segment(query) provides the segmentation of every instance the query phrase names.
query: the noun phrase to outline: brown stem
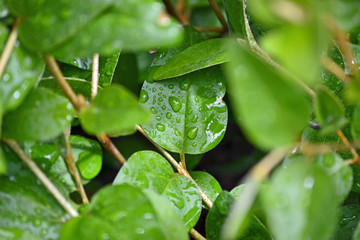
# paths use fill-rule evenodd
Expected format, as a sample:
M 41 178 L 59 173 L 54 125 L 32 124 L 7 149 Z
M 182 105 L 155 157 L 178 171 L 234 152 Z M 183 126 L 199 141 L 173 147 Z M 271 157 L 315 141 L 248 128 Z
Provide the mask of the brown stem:
M 97 53 L 93 55 L 92 66 L 92 74 L 91 91 L 91 98 L 94 99 L 97 94 L 98 87 L 98 83 L 99 75 L 98 77 L 99 69 L 99 53 L 98 55 Z
M 51 74 L 54 76 L 57 83 L 60 87 L 64 93 L 67 98 L 69 99 L 76 109 L 78 111 L 83 107 L 79 104 L 78 99 L 76 95 L 73 90 L 69 84 L 65 79 L 54 57 L 50 55 L 45 55 L 44 58 L 48 68 Z
M 353 147 L 348 140 L 341 130 L 337 130 L 337 134 L 340 139 L 344 144 L 350 151 L 353 156 L 353 163 L 358 165 L 360 166 L 359 160 L 359 156 L 355 149 Z
M 21 21 L 21 19 L 19 18 L 17 18 L 14 23 L 12 27 L 12 30 L 10 34 L 4 47 L 3 51 L 1 55 L 0 62 L 0 80 L 2 76 L 7 64 L 10 57 L 16 41 L 18 36 L 18 27 Z
M 78 212 L 77 212 L 71 204 L 71 203 L 66 200 L 66 199 L 56 187 L 47 177 L 36 164 L 33 160 L 28 157 L 21 148 L 16 141 L 9 139 L 2 139 L 16 154 L 29 168 L 34 174 L 42 183 L 45 187 L 53 196 L 64 209 L 68 212 L 70 216 L 75 217 L 79 216 Z
M 193 239 L 198 240 L 206 240 L 206 238 L 202 236 L 202 235 L 193 228 L 190 230 L 190 234 Z
M 179 15 L 184 23 L 183 24 L 185 25 L 190 23 L 188 16 L 186 14 L 185 4 L 184 0 L 178 0 L 176 6 L 177 12 L 178 10 Z
M 69 129 L 65 129 L 64 132 L 64 137 L 67 151 L 66 154 L 65 159 L 68 167 L 68 171 L 69 171 L 73 178 L 78 192 L 81 197 L 83 203 L 87 204 L 88 202 L 89 204 L 89 200 L 84 189 L 84 187 L 81 181 L 80 175 L 75 163 L 70 142 L 69 141 Z
M 213 10 L 220 22 L 223 27 L 223 28 L 225 32 L 228 31 L 228 26 L 226 21 L 216 1 L 217 0 L 208 0 L 209 3 Z
M 223 31 L 224 31 L 222 27 L 208 26 L 194 26 L 195 29 L 200 32 L 210 32 L 223 33 Z
M 346 78 L 346 74 L 344 70 L 336 63 L 331 59 L 328 57 L 322 57 L 321 61 L 324 68 L 335 76 L 340 80 L 344 82 L 348 82 L 348 79 Z
M 166 7 L 168 13 L 177 19 L 182 25 L 186 25 L 189 24 L 189 20 L 186 18 L 182 16 L 177 12 L 172 3 L 171 0 L 163 0 L 164 3 Z
M 186 169 L 182 164 L 183 163 L 178 163 L 168 152 L 155 142 L 146 134 L 144 130 L 141 126 L 137 125 L 137 130 L 141 133 L 158 149 L 166 158 L 177 170 L 180 174 L 187 177 L 194 182 L 200 192 L 202 199 L 206 205 L 210 208 L 211 208 L 213 204 L 211 200 L 201 188 L 194 180 Z
M 106 134 L 98 134 L 97 137 L 99 141 L 102 145 L 112 156 L 120 165 L 124 165 L 126 163 L 126 159 L 125 158 L 119 151 L 110 139 Z

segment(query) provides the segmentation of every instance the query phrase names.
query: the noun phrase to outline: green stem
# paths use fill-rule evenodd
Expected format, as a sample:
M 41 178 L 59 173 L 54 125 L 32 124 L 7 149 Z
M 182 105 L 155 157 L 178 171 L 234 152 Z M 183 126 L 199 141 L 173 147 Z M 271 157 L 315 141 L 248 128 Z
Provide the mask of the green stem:
M 202 235 L 193 228 L 190 230 L 190 234 L 193 239 L 198 240 L 206 240 L 206 238 L 202 236 Z
M 7 139 L 2 139 L 16 154 L 29 168 L 40 181 L 53 196 L 64 209 L 68 212 L 70 216 L 75 217 L 79 216 L 78 212 L 74 209 L 70 202 L 69 203 L 66 199 L 56 187 L 47 177 L 36 164 L 34 161 L 27 156 L 15 140 Z

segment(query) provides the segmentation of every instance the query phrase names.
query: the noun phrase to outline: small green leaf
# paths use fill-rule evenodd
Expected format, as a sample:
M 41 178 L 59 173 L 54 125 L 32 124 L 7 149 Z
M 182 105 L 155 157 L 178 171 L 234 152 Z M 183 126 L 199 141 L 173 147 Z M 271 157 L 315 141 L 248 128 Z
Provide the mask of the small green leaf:
M 69 101 L 64 97 L 60 96 L 49 90 L 41 88 L 37 88 L 27 96 L 21 106 L 14 111 L 10 112 L 4 116 L 2 130 L 3 128 L 3 137 L 15 139 L 19 141 L 36 140 L 48 140 L 57 136 L 62 132 L 64 128 L 70 124 L 74 111 L 73 107 Z
M 19 229 L 13 228 L 0 228 L 0 239 L 7 240 L 38 240 L 39 238 L 28 231 L 24 231 Z
M 310 108 L 304 91 L 300 86 L 286 78 L 267 64 L 252 54 L 246 49 L 238 44 L 233 43 L 229 49 L 232 60 L 226 66 L 226 71 L 228 78 L 229 92 L 237 120 L 250 140 L 259 147 L 263 149 L 271 149 L 280 146 L 290 144 L 296 141 L 307 124 L 310 114 Z
M 318 87 L 316 98 L 314 103 L 316 112 L 317 118 L 322 127 L 321 132 L 325 134 L 327 133 L 334 132 L 337 130 L 342 128 L 348 122 L 344 115 L 345 115 L 344 107 L 340 101 L 329 89 L 324 86 Z
M 0 176 L 3 175 L 7 173 L 7 169 L 6 158 L 5 158 L 3 150 L 0 147 Z
M 194 180 L 206 194 L 210 199 L 210 200 L 214 202 L 219 194 L 222 192 L 222 188 L 220 184 L 218 182 L 213 176 L 206 172 L 200 171 L 191 171 L 190 174 Z
M 114 136 L 118 136 L 128 130 L 135 129 L 135 125 L 146 122 L 150 117 L 149 113 L 142 107 L 141 107 L 133 94 L 123 87 L 119 85 L 112 85 L 100 91 L 92 103 L 88 106 L 82 109 L 79 115 L 83 128 L 88 132 L 92 134 L 96 134 L 104 132 Z
M 22 234 L 18 231 L 27 231 L 29 232 L 38 239 L 58 239 L 62 223 L 67 216 L 63 209 L 49 192 L 43 187 L 41 183 L 37 183 L 37 179 L 33 176 L 18 176 L 0 177 L 0 193 L 1 197 L 0 208 L 1 213 L 0 218 L 0 232 L 4 233 L 2 229 L 13 229 L 12 232 L 20 238 Z M 31 239 L 31 234 L 28 238 Z
M 43 72 L 44 68 L 44 63 L 38 55 L 34 54 L 23 48 L 22 44 L 20 43 L 15 45 L 4 72 L 1 78 L 0 85 L 0 98 L 2 102 L 3 108 L 3 112 L 7 112 L 16 108 L 23 102 L 27 95 L 31 90 L 40 78 Z M 8 34 L 8 30 L 6 26 L 0 24 L 0 35 L 6 38 Z M 0 44 L 3 49 L 5 41 Z
M 347 205 L 345 206 L 341 206 L 338 210 L 338 221 L 337 230 L 334 235 L 333 240 L 340 240 L 351 239 L 356 240 L 360 239 L 360 235 L 356 236 L 357 234 L 353 232 L 358 232 L 357 227 L 359 222 L 360 216 L 360 206 L 358 205 Z M 351 237 L 354 236 L 354 238 Z
M 242 38 L 246 38 L 245 20 L 244 17 L 244 5 L 243 0 L 224 0 L 224 3 L 226 7 L 226 10 L 230 32 L 230 36 L 233 36 Z
M 353 175 L 353 182 L 351 191 L 358 193 L 360 193 L 360 170 L 359 166 L 358 166 L 354 164 L 350 165 L 351 169 L 352 167 Z
M 148 82 L 144 83 L 140 97 L 140 102 L 143 104 L 152 112 L 155 119 L 149 123 L 142 125 L 146 132 L 154 141 L 164 148 L 171 151 L 181 153 L 197 154 L 207 152 L 216 146 L 221 140 L 225 133 L 227 122 L 227 108 L 222 99 L 225 93 L 225 88 L 222 73 L 218 65 L 210 68 L 197 71 L 193 73 L 185 75 L 181 77 L 152 83 Z
M 351 131 L 353 139 L 355 141 L 360 139 L 360 103 L 358 103 L 355 108 L 354 111 L 352 119 L 351 127 Z
M 188 231 L 195 225 L 200 216 L 201 210 L 201 203 L 202 203 L 200 194 L 195 184 L 189 179 L 183 176 L 175 174 L 171 166 L 162 156 L 155 152 L 149 151 L 140 151 L 132 155 L 128 160 L 126 164 L 122 167 L 114 181 L 114 184 L 128 183 L 141 188 L 150 189 L 161 195 L 166 199 L 170 201 L 172 205 L 183 219 Z
M 159 67 L 153 76 L 153 80 L 161 80 L 180 76 L 202 69 L 206 68 L 226 62 L 229 60 L 228 54 L 224 49 L 224 39 L 211 39 L 194 45 L 186 49 L 177 55 L 169 61 L 164 65 Z
M 330 238 L 335 230 L 336 216 L 336 208 L 338 203 L 331 179 L 322 169 L 315 165 L 311 165 L 302 158 L 298 160 L 291 162 L 284 168 L 279 169 L 273 174 L 269 183 L 261 189 L 260 196 L 263 204 L 270 230 L 276 239 L 280 240 L 315 239 L 321 240 Z
M 221 229 L 229 212 L 230 212 L 230 208 L 232 204 L 235 200 L 228 191 L 224 191 L 219 194 L 214 203 L 207 216 L 205 226 L 207 239 L 212 240 L 216 240 L 220 239 Z
M 127 239 L 175 239 L 184 240 L 188 238 L 185 228 L 180 218 L 166 200 L 162 199 L 159 195 L 151 191 L 142 191 L 138 188 L 125 184 L 115 186 L 107 186 L 100 190 L 92 199 L 91 203 L 87 206 L 83 216 L 79 218 L 74 218 L 66 223 L 62 230 L 60 240 L 92 240 L 103 239 L 104 237 L 116 240 Z
M 101 55 L 99 59 L 99 86 L 104 87 L 109 86 L 112 82 L 116 66 L 117 66 L 118 61 L 120 53 L 118 52 L 108 56 L 103 56 Z

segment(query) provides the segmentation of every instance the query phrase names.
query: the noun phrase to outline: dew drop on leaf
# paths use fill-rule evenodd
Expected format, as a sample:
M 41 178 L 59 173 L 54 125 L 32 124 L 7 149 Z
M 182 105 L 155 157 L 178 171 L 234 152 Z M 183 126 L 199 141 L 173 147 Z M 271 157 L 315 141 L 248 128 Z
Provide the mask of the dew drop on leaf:
M 172 113 L 168 112 L 166 115 L 166 116 L 169 120 L 172 116 Z
M 170 96 L 169 98 L 169 102 L 172 109 L 176 112 L 177 112 L 182 108 L 182 104 L 179 99 L 173 96 Z
M 157 130 L 162 131 L 162 132 L 165 131 L 165 126 L 162 124 L 157 124 L 156 126 Z
M 140 97 L 139 101 L 142 103 L 146 103 L 148 101 L 149 97 L 148 93 L 144 90 L 141 90 Z
M 181 90 L 185 90 L 185 91 L 189 89 L 190 85 L 189 83 L 185 82 L 181 82 L 179 87 L 180 87 Z
M 150 110 L 153 114 L 156 114 L 157 112 L 157 110 L 153 107 L 151 107 Z
M 198 131 L 198 128 L 196 127 L 191 127 L 188 132 L 187 135 L 190 139 L 195 139 L 197 135 Z

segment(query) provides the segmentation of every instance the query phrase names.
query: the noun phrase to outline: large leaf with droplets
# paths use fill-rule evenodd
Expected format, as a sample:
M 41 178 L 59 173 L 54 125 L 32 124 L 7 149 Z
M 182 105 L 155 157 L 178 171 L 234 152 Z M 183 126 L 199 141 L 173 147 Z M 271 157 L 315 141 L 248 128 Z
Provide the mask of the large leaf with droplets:
M 183 219 L 188 231 L 195 225 L 200 216 L 201 210 L 201 203 L 202 203 L 200 194 L 196 186 L 189 178 L 175 174 L 170 164 L 162 156 L 155 152 L 149 151 L 140 151 L 132 155 L 128 160 L 126 164 L 122 167 L 114 181 L 114 184 L 128 183 L 141 188 L 150 189 L 158 193 L 166 199 L 170 201 L 171 205 L 176 209 L 179 214 Z
M 301 86 L 290 80 L 260 59 L 238 44 L 234 43 L 229 48 L 231 60 L 226 67 L 227 78 L 230 88 L 228 89 L 238 124 L 240 125 L 249 139 L 260 148 L 265 149 L 271 149 L 276 147 L 293 143 L 300 137 L 301 132 L 307 124 L 310 114 L 310 107 L 305 93 Z
M 63 131 L 66 126 L 70 125 L 74 111 L 73 107 L 69 101 L 64 97 L 44 88 L 37 88 L 26 97 L 20 107 L 4 116 L 3 125 L 3 137 L 15 139 L 19 141 L 34 140 L 49 140 L 59 135 Z
M 266 214 L 268 225 L 275 238 L 280 240 L 315 239 L 321 240 L 329 239 L 332 235 L 335 229 L 336 219 L 336 210 L 338 202 L 331 177 L 320 168 L 302 158 L 297 161 L 293 161 L 284 168 L 278 169 L 272 176 L 269 183 L 263 187 L 260 195 Z
M 39 56 L 30 52 L 23 48 L 22 44 L 19 43 L 15 45 L 13 50 L 0 81 L 0 94 L 2 102 L 3 108 L 3 112 L 8 112 L 6 111 L 12 110 L 19 106 L 26 96 L 34 86 L 41 76 L 44 69 L 44 64 Z M 5 44 L 6 37 L 8 36 L 8 29 L 4 25 L 0 24 L 0 29 L 1 41 L 0 45 L 2 48 Z
M 117 240 L 128 239 L 147 239 L 151 240 L 164 239 L 175 239 L 184 240 L 188 238 L 187 233 L 181 219 L 167 201 L 163 199 L 153 191 L 144 190 L 125 184 L 115 186 L 108 186 L 100 190 L 92 199 L 90 204 L 85 209 L 83 216 L 71 220 L 67 222 L 62 230 L 60 240 L 86 240 L 109 239 Z
M 202 70 L 176 78 L 153 83 L 145 82 L 142 89 L 140 97 L 140 102 L 146 106 L 152 112 L 154 120 L 143 126 L 148 135 L 158 144 L 168 150 L 175 152 L 180 152 L 192 154 L 204 153 L 215 147 L 220 141 L 224 135 L 227 123 L 227 108 L 222 99 L 225 93 L 225 88 L 221 69 L 217 66 Z
M 159 67 L 153 76 L 153 80 L 159 80 L 177 77 L 202 69 L 206 68 L 223 63 L 228 61 L 229 59 L 228 55 L 224 48 L 225 39 L 211 39 L 194 45 L 188 48 L 180 53 L 164 65 Z
M 0 185 L 0 209 L 1 213 L 0 218 L 0 237 L 5 231 L 10 232 L 19 238 L 9 238 L 12 239 L 34 239 L 32 237 L 39 239 L 53 240 L 58 239 L 62 223 L 67 217 L 65 212 L 55 199 L 42 185 L 33 175 L 29 176 L 24 176 L 8 177 L 6 176 L 0 177 L 1 184 Z M 30 236 L 27 238 L 21 238 L 22 234 L 21 231 L 29 232 Z
M 112 85 L 100 91 L 92 103 L 88 106 L 82 109 L 79 115 L 83 128 L 88 132 L 92 134 L 98 134 L 104 132 L 113 136 L 117 136 L 121 135 L 125 132 L 130 132 L 135 129 L 136 124 L 145 123 L 150 117 L 149 113 L 141 106 L 139 104 L 135 96 L 125 88 L 119 85 Z

